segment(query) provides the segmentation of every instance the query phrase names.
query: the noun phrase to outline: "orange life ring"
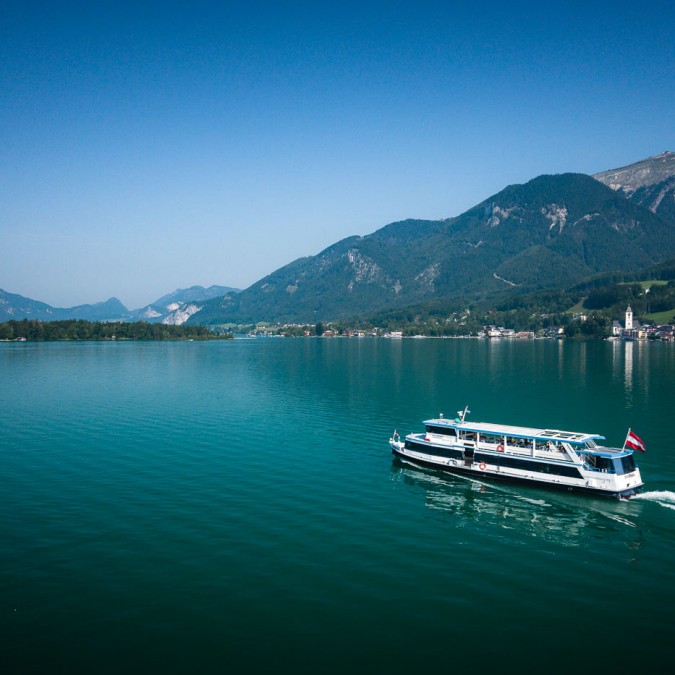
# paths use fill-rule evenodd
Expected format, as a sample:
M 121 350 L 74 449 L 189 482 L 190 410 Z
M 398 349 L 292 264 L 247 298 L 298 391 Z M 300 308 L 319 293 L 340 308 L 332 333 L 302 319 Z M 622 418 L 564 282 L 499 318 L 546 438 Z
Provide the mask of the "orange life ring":
M 483 470 L 483 472 L 486 468 L 486 464 L 485 462 L 481 462 L 479 466 L 480 470 Z
M 501 444 L 500 443 L 497 447 L 497 452 L 503 452 L 504 450 L 504 446 Z

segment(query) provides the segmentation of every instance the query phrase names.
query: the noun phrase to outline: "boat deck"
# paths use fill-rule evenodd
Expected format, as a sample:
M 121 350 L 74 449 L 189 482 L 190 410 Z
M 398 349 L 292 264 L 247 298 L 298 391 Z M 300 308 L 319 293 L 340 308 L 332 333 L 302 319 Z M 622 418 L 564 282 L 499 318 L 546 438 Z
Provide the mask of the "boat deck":
M 534 428 L 491 423 L 473 422 L 464 422 L 442 418 L 425 420 L 424 425 L 444 426 L 462 431 L 498 435 L 503 435 L 516 438 L 532 438 L 545 441 L 567 442 L 577 446 L 592 440 L 602 440 L 606 438 L 600 434 Z

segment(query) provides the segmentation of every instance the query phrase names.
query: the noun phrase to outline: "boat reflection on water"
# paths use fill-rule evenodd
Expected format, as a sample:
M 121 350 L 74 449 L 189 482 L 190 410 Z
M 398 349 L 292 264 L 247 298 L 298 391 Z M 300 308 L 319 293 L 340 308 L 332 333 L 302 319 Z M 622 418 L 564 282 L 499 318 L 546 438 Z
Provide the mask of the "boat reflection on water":
M 605 535 L 614 537 L 618 532 L 633 553 L 641 547 L 642 534 L 638 526 L 636 505 L 628 502 L 543 491 L 525 486 L 512 487 L 422 468 L 395 459 L 392 465 L 392 479 L 426 492 L 426 507 L 457 517 L 456 526 L 480 525 L 482 531 L 493 526 L 499 530 L 509 529 L 515 536 L 519 534 L 550 540 L 562 545 L 578 547 Z

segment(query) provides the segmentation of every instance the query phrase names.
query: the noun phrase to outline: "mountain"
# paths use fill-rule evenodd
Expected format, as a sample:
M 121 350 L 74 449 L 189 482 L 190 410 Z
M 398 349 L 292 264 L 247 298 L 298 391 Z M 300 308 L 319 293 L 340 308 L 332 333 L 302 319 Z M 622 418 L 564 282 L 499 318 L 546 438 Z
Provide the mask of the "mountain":
M 59 311 L 45 303 L 30 299 L 17 294 L 10 293 L 0 288 L 0 321 L 28 318 L 42 320 L 55 320 L 54 312 Z
M 106 301 L 93 304 L 89 304 L 81 305 L 59 311 L 63 312 L 66 316 L 60 318 L 78 319 L 82 319 L 90 321 L 116 321 L 121 320 L 128 316 L 129 311 L 118 299 L 113 297 Z
M 207 288 L 197 285 L 184 289 L 178 289 L 171 293 L 164 295 L 153 303 L 153 305 L 162 306 L 175 303 L 180 303 L 199 302 L 222 296 L 229 292 L 239 292 L 239 289 L 224 286 L 214 285 Z
M 645 159 L 622 168 L 602 172 L 592 176 L 596 179 L 648 209 L 670 223 L 675 224 L 675 152 L 665 152 L 659 155 Z
M 179 289 L 162 297 L 154 303 L 144 308 L 130 311 L 115 297 L 104 302 L 81 305 L 69 308 L 56 308 L 45 303 L 0 289 L 0 321 L 28 319 L 47 321 L 79 319 L 90 321 L 136 321 L 159 322 L 178 325 L 184 323 L 191 314 L 199 310 L 201 306 L 193 303 L 230 293 L 237 293 L 237 289 L 215 285 L 208 288 L 194 286 L 187 289 Z
M 583 173 L 537 177 L 523 185 L 511 185 L 458 217 L 439 221 L 408 220 L 391 224 L 366 237 L 348 237 L 312 257 L 302 258 L 286 265 L 238 294 L 230 294 L 205 302 L 202 309 L 190 317 L 189 323 L 244 323 L 263 320 L 304 322 L 365 316 L 387 309 L 401 308 L 441 298 L 468 301 L 557 287 L 568 287 L 591 275 L 612 270 L 634 270 L 675 256 L 674 227 L 645 208 Z
M 239 289 L 223 286 L 213 285 L 207 288 L 200 286 L 195 286 L 185 289 L 179 289 L 163 296 L 151 304 L 132 313 L 136 320 L 151 322 L 160 322 L 168 324 L 180 325 L 185 322 L 188 317 L 202 309 L 200 303 L 215 297 L 221 297 L 228 293 L 239 293 Z
M 370 317 L 376 313 L 430 305 L 443 306 L 480 301 L 507 302 L 516 295 L 557 288 L 567 288 L 603 273 L 631 272 L 675 257 L 675 153 L 667 152 L 625 167 L 589 176 L 582 174 L 542 175 L 522 185 L 512 185 L 457 217 L 436 221 L 410 219 L 388 225 L 365 237 L 353 236 L 337 242 L 315 256 L 301 258 L 277 270 L 243 291 L 222 286 L 180 288 L 144 308 L 129 311 L 114 297 L 105 303 L 61 309 L 0 290 L 0 321 L 14 318 L 116 320 L 138 320 L 179 324 L 186 322 L 201 324 L 272 322 L 307 322 Z
M 45 321 L 51 321 L 73 319 L 82 319 L 92 321 L 118 321 L 129 315 L 129 311 L 117 298 L 111 298 L 107 301 L 94 304 L 87 304 L 69 308 L 56 308 L 42 302 L 30 299 L 20 295 L 9 293 L 0 288 L 0 321 L 19 320 L 24 318 Z

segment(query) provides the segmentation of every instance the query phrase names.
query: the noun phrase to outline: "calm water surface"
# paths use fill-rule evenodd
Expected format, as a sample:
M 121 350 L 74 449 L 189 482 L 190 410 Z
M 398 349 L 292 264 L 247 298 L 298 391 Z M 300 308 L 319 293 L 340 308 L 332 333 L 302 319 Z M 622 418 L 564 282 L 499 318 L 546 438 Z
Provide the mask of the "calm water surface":
M 672 660 L 675 596 L 675 455 L 672 440 L 675 345 L 552 341 L 269 339 L 219 342 L 0 344 L 0 605 L 3 673 L 239 672 L 435 672 L 471 668 L 480 672 L 515 665 L 535 670 L 572 664 L 577 671 L 662 667 Z M 637 499 L 621 502 L 473 481 L 401 465 L 392 459 L 387 441 L 395 427 L 402 434 L 420 430 L 422 420 L 441 412 L 451 415 L 468 403 L 472 419 L 601 433 L 620 446 L 629 425 L 646 441 L 648 452 L 638 458 L 647 491 Z

